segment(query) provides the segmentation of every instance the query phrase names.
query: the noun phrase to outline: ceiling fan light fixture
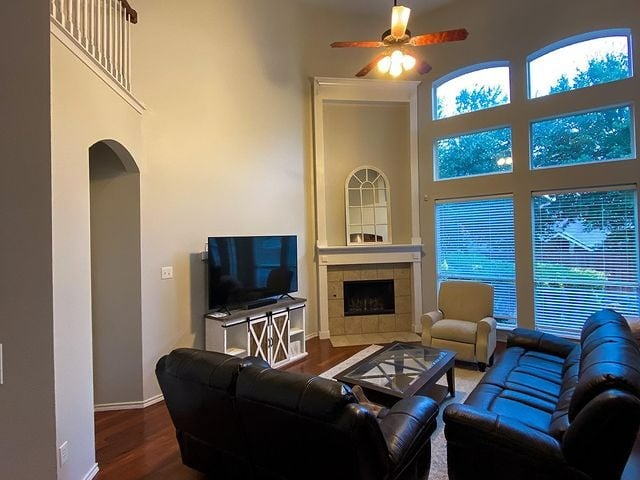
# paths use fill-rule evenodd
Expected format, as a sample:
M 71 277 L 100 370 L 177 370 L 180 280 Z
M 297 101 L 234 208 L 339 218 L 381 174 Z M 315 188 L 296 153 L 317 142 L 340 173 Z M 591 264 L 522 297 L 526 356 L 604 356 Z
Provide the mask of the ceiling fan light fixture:
M 413 56 L 406 54 L 404 54 L 402 61 L 402 65 L 405 71 L 410 70 L 414 68 L 416 64 L 416 60 Z
M 397 39 L 402 38 L 405 34 L 406 29 L 408 22 L 411 10 L 409 8 L 402 6 L 394 6 L 392 10 L 391 31 L 391 36 Z
M 390 67 L 389 74 L 393 77 L 398 77 L 403 71 L 402 64 L 400 63 L 396 63 L 392 62 Z
M 390 69 L 392 62 L 392 61 L 391 57 L 387 55 L 388 56 L 385 56 L 379 61 L 377 65 L 378 69 L 381 73 L 388 73 Z

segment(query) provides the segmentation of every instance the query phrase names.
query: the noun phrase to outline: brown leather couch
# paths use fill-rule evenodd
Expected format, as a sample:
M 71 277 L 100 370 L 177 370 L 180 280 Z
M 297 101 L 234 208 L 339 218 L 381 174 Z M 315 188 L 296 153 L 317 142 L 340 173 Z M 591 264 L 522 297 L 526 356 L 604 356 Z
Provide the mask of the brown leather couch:
M 399 401 L 379 419 L 359 403 L 350 388 L 343 384 L 322 378 L 271 369 L 261 360 L 254 358 L 241 359 L 220 353 L 188 349 L 178 349 L 158 360 L 156 374 L 175 428 L 183 463 L 216 479 L 330 479 L 334 480 L 379 479 L 427 479 L 431 458 L 430 437 L 435 429 L 438 405 L 427 397 L 413 397 Z
M 552 335 L 517 328 L 509 338 L 506 351 L 463 404 L 452 404 L 444 410 L 445 433 L 447 444 L 449 479 L 457 480 L 486 478 L 496 480 L 559 479 L 619 479 L 635 442 L 640 424 L 640 350 L 624 318 L 612 310 L 603 310 L 591 316 L 584 325 L 579 344 Z

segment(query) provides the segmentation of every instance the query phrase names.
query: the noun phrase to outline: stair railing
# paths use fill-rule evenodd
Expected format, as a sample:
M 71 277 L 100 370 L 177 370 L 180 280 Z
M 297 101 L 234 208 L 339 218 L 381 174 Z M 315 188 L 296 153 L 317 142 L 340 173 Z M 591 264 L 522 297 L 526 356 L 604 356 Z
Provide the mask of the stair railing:
M 50 0 L 50 8 L 51 18 L 72 37 L 79 46 L 108 72 L 127 92 L 131 92 L 131 68 L 130 25 L 137 23 L 138 15 L 126 0 Z

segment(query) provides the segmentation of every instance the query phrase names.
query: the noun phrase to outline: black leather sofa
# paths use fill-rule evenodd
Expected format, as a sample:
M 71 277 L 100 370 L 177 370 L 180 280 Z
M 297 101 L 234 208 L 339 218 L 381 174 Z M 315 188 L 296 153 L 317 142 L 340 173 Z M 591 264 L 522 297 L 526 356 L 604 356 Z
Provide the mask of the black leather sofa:
M 624 318 L 612 310 L 603 310 L 591 316 L 583 327 L 579 344 L 550 335 L 523 329 L 516 329 L 509 338 L 506 351 L 493 369 L 489 371 L 463 404 L 452 404 L 444 410 L 445 433 L 447 444 L 449 478 L 453 480 L 468 479 L 615 479 L 620 478 L 637 435 L 640 422 L 640 351 Z
M 178 349 L 158 360 L 156 374 L 175 428 L 183 463 L 216 479 L 343 479 L 347 480 L 366 479 L 427 479 L 431 457 L 430 437 L 435 429 L 438 406 L 433 400 L 422 396 L 403 399 L 378 418 L 358 402 L 349 387 L 331 380 L 272 369 L 264 362 L 255 358 L 241 359 L 223 354 L 190 349 Z

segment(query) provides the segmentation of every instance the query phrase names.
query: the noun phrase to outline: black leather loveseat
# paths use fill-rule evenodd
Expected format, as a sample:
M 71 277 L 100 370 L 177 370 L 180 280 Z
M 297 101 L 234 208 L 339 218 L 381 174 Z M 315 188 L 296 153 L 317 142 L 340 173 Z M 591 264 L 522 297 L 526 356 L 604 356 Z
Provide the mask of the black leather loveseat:
M 505 353 L 463 404 L 449 405 L 444 412 L 444 417 L 450 479 L 615 479 L 620 477 L 634 443 L 640 423 L 640 351 L 624 318 L 612 310 L 603 310 L 591 316 L 583 327 L 579 345 L 552 335 L 517 328 L 510 337 Z
M 254 358 L 240 359 L 220 353 L 186 349 L 178 349 L 158 360 L 156 374 L 175 427 L 183 463 L 217 479 L 333 479 L 427 479 L 431 458 L 430 437 L 436 427 L 437 403 L 425 397 L 413 397 L 399 401 L 381 418 L 377 418 L 357 401 L 348 386 L 326 379 L 270 369 L 266 363 Z

